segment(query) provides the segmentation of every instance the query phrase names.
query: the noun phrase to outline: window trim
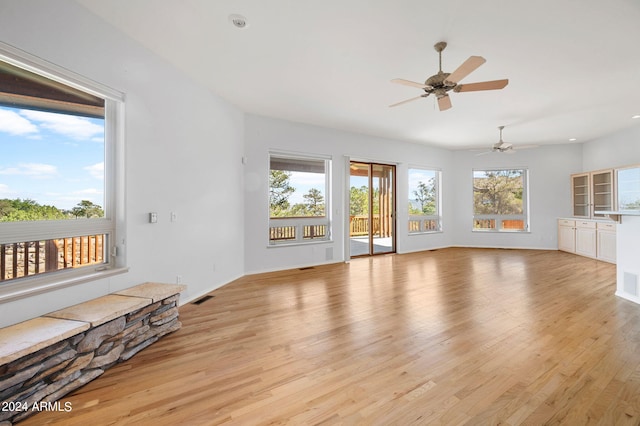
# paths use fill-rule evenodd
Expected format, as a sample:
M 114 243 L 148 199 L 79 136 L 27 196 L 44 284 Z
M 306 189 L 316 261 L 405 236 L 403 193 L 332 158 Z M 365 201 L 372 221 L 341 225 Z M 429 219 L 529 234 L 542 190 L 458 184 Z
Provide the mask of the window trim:
M 0 60 L 15 66 L 101 98 L 105 100 L 105 172 L 104 186 L 105 198 L 104 207 L 105 217 L 99 219 L 66 221 L 62 220 L 26 222 L 10 222 L 0 223 L 0 243 L 20 242 L 51 239 L 82 235 L 108 234 L 106 263 L 81 268 L 69 269 L 26 277 L 0 284 L 0 303 L 102 278 L 127 271 L 124 244 L 124 237 L 126 229 L 125 212 L 125 172 L 124 141 L 125 95 L 120 92 L 30 54 L 0 41 Z
M 413 215 L 407 211 L 407 232 L 408 236 L 419 235 L 441 233 L 443 232 L 442 217 L 442 170 L 439 168 L 416 165 L 409 165 L 407 169 L 407 188 L 410 192 L 409 185 L 409 177 L 411 170 L 422 170 L 431 172 L 435 172 L 435 176 L 436 180 L 435 184 L 436 190 L 436 205 L 437 215 Z M 412 232 L 408 230 L 408 225 L 412 217 L 420 218 L 420 226 L 421 230 L 419 231 Z M 437 222 L 437 230 L 422 230 L 424 220 L 433 220 L 434 218 Z M 408 200 L 411 200 L 410 195 L 412 194 L 408 193 Z
M 268 231 L 272 228 L 274 223 L 283 224 L 296 227 L 296 238 L 292 240 L 275 241 L 270 239 L 270 231 L 266 234 L 268 248 L 325 243 L 333 242 L 332 229 L 331 204 L 331 179 L 332 157 L 327 155 L 302 153 L 286 151 L 270 150 L 267 157 L 267 174 L 269 177 L 271 170 L 271 157 L 294 160 L 306 160 L 323 161 L 325 170 L 325 191 L 324 195 L 325 205 L 325 215 L 296 218 L 287 217 L 279 218 L 272 218 L 270 214 L 270 187 L 267 183 L 267 197 Z M 317 238 L 305 240 L 302 232 L 297 232 L 306 225 L 322 225 L 326 226 L 326 236 L 323 238 Z
M 471 177 L 472 183 L 472 201 L 471 206 L 472 212 L 472 224 L 471 228 L 472 232 L 485 233 L 514 233 L 519 234 L 526 233 L 530 233 L 529 194 L 529 169 L 526 167 L 491 167 L 489 168 L 476 168 L 472 169 Z M 475 214 L 475 200 L 474 181 L 476 172 L 501 171 L 506 171 L 509 170 L 523 171 L 523 181 L 522 214 L 511 214 L 507 215 L 495 214 Z M 522 220 L 524 223 L 524 230 L 502 228 L 502 220 Z M 490 220 L 495 218 L 496 224 L 496 228 L 492 229 L 474 228 L 473 221 L 478 220 Z

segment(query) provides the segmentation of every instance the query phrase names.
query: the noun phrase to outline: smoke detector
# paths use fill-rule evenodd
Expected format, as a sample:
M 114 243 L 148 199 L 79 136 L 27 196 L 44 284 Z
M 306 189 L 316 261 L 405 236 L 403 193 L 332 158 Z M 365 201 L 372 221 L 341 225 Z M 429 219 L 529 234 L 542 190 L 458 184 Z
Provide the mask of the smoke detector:
M 237 14 L 231 14 L 233 15 L 229 15 L 229 21 L 236 27 L 241 29 L 249 26 L 249 24 L 247 20 L 244 16 Z

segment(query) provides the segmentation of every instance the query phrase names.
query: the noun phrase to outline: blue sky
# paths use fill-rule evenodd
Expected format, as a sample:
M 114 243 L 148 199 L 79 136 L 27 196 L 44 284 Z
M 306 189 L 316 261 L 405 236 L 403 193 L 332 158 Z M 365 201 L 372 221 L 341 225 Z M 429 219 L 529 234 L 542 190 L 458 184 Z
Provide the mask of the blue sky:
M 293 171 L 291 174 L 289 184 L 297 190 L 293 193 L 292 193 L 288 200 L 291 205 L 307 203 L 303 196 L 312 188 L 318 189 L 322 194 L 324 198 L 325 194 L 325 177 L 324 173 L 298 172 Z
M 84 199 L 104 207 L 104 120 L 69 115 L 4 107 L 0 107 L 0 199 L 9 198 L 31 199 L 43 205 L 52 205 L 62 209 L 70 209 Z

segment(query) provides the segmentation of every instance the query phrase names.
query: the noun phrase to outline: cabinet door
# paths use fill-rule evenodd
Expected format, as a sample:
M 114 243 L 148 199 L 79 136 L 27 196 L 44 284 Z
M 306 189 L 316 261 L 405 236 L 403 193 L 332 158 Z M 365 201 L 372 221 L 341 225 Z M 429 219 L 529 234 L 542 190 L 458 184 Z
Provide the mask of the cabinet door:
M 593 172 L 590 174 L 591 188 L 591 217 L 603 217 L 606 215 L 594 213 L 597 211 L 610 211 L 614 210 L 614 174 L 612 169 Z
M 576 248 L 575 241 L 575 228 L 572 226 L 562 226 L 562 225 L 558 227 L 558 249 L 569 252 L 574 253 Z
M 596 231 L 595 227 L 580 227 L 578 224 L 575 231 L 576 233 L 576 253 L 585 256 L 592 257 L 596 258 Z
M 583 173 L 581 174 L 575 174 L 571 176 L 571 180 L 573 213 L 573 217 L 583 217 L 587 218 L 590 217 L 590 177 L 589 173 Z
M 616 233 L 609 231 L 598 230 L 597 235 L 597 258 L 601 260 L 607 261 L 612 263 L 616 263 Z

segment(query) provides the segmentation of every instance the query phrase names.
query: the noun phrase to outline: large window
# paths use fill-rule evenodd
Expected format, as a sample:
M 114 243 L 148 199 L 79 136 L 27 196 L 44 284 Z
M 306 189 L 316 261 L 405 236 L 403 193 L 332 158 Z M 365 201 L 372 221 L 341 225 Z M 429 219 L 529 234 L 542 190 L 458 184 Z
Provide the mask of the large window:
M 303 243 L 326 240 L 330 239 L 329 201 L 328 190 L 330 160 L 326 158 L 295 156 L 272 153 L 270 157 L 269 184 L 269 210 L 270 214 L 269 229 L 269 245 L 288 243 Z
M 14 297 L 101 275 L 115 266 L 117 216 L 122 207 L 117 201 L 122 198 L 116 176 L 121 156 L 121 137 L 122 95 L 5 45 L 0 45 L 0 300 Z
M 435 232 L 441 231 L 440 190 L 440 178 L 441 172 L 437 170 L 433 170 L 417 168 L 410 168 L 408 171 L 408 188 L 409 192 L 408 209 L 409 213 L 408 226 L 409 234 Z
M 528 222 L 527 183 L 527 169 L 500 169 L 496 170 L 473 170 L 473 192 L 474 202 L 473 231 L 500 231 L 521 232 L 529 230 Z

